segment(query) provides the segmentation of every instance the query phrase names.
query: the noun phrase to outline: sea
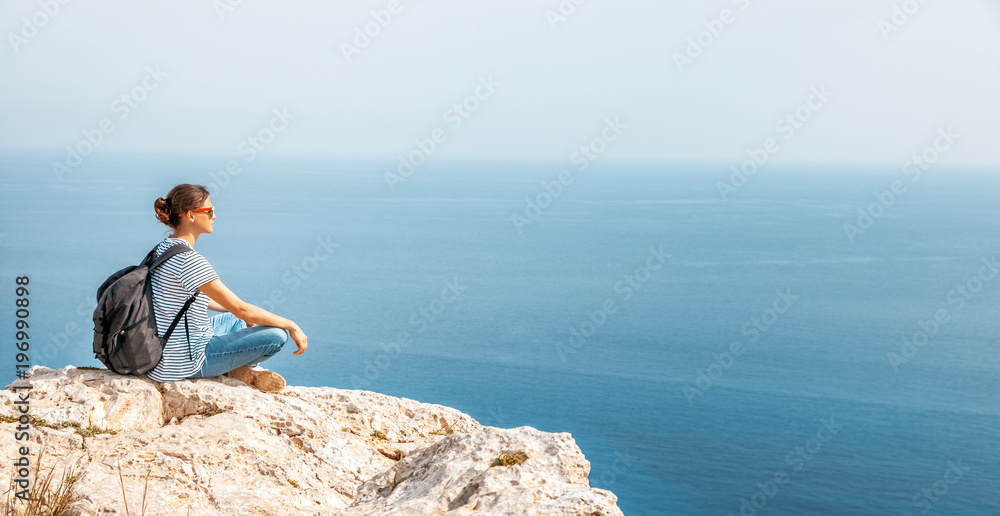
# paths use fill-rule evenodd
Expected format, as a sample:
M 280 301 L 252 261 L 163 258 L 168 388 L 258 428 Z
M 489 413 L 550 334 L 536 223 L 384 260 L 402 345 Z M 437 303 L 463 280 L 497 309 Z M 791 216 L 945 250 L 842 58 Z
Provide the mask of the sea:
M 361 389 L 457 408 L 487 425 L 570 433 L 590 463 L 590 485 L 612 491 L 627 516 L 720 515 L 914 515 L 993 516 L 1000 514 L 1000 181 L 996 170 L 938 165 L 922 170 L 896 165 L 768 164 L 749 176 L 734 175 L 729 163 L 664 163 L 605 160 L 583 166 L 560 160 L 431 159 L 401 175 L 396 160 L 263 157 L 94 154 L 73 169 L 53 170 L 58 155 L 7 152 L 0 156 L 0 323 L 14 337 L 16 277 L 30 277 L 31 364 L 93 366 L 91 315 L 98 285 L 115 270 L 136 263 L 168 233 L 154 218 L 153 201 L 179 182 L 207 185 L 218 213 L 213 233 L 200 236 L 195 246 L 239 297 L 293 320 L 309 335 L 309 350 L 301 357 L 285 351 L 264 364 L 295 385 Z M 14 379 L 16 354 L 9 337 L 0 365 L 5 384 Z

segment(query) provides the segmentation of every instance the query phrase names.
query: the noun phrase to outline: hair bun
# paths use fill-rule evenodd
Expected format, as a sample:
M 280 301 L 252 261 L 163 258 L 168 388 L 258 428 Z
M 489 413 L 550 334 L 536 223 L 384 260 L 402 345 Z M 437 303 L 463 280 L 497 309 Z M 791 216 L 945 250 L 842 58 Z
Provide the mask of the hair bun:
M 157 219 L 169 227 L 176 228 L 180 221 L 177 214 L 200 207 L 206 200 L 209 195 L 208 189 L 202 185 L 180 184 L 172 188 L 165 197 L 158 197 L 154 202 L 154 209 L 157 215 Z

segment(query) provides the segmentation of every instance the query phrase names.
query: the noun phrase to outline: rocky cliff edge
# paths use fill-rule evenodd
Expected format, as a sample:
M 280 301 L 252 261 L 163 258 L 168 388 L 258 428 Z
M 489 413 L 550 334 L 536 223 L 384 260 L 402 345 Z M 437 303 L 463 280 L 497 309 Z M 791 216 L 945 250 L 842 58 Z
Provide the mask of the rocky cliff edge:
M 42 476 L 53 467 L 60 478 L 66 470 L 76 500 L 66 514 L 125 514 L 126 499 L 131 514 L 140 514 L 144 488 L 148 515 L 433 515 L 440 514 L 622 516 L 613 493 L 588 486 L 589 463 L 569 433 L 547 433 L 528 427 L 505 429 L 484 426 L 456 409 L 364 391 L 290 386 L 276 394 L 263 393 L 228 377 L 160 383 L 101 370 L 85 370 L 69 366 L 56 370 L 34 366 L 27 380 L 19 380 L 0 393 L 0 450 L 7 479 L 18 474 L 13 464 L 28 443 L 33 471 L 43 447 Z M 30 439 L 16 441 L 24 393 L 30 392 Z M 510 458 L 513 465 L 497 465 L 503 451 Z M 16 389 L 30 384 L 31 391 Z

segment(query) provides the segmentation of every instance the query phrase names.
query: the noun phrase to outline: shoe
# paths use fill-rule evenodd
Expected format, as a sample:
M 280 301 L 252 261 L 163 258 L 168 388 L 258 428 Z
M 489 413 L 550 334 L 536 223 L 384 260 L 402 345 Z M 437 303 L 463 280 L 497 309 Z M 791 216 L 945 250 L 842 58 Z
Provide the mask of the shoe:
M 253 368 L 244 365 L 225 374 L 250 385 L 263 392 L 280 392 L 286 385 L 286 380 L 279 374 L 262 368 L 258 365 Z

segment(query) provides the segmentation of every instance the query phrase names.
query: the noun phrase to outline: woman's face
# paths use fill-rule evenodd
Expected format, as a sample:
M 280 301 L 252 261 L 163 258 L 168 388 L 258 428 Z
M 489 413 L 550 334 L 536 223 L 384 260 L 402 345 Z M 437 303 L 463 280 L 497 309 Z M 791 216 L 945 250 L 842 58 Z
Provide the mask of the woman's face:
M 191 217 L 195 218 L 192 223 L 196 229 L 198 233 L 212 233 L 214 224 L 215 215 L 213 205 L 210 198 L 206 199 L 199 208 L 190 211 L 188 215 L 188 222 Z

